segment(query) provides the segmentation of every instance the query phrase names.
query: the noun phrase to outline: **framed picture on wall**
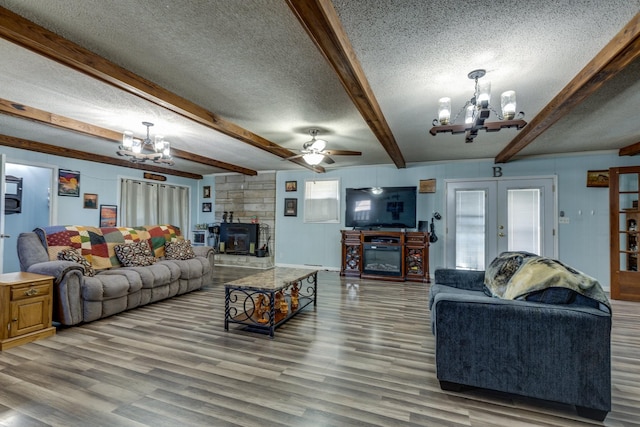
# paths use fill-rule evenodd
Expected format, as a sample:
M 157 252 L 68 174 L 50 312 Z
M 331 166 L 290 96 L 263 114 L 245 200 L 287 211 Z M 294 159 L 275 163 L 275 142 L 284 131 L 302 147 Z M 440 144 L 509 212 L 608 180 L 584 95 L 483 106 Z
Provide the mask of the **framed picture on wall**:
M 285 201 L 284 216 L 297 216 L 297 199 L 295 198 L 285 198 Z
M 99 227 L 115 227 L 117 223 L 117 205 L 100 205 L 100 214 Z
M 587 173 L 587 187 L 609 187 L 609 170 L 588 170 Z
M 98 195 L 96 194 L 88 193 L 84 193 L 83 196 L 83 208 L 88 209 L 97 209 L 98 207 Z
M 203 186 L 203 198 L 206 199 L 210 198 L 211 196 L 211 186 Z
M 59 169 L 58 186 L 58 196 L 64 196 L 79 197 L 80 193 L 80 172 L 61 169 Z
M 212 203 L 208 202 L 204 202 L 206 203 L 202 203 L 202 212 L 211 212 L 212 210 Z
M 297 191 L 297 181 L 286 181 L 285 184 L 285 188 L 286 192 L 293 192 Z

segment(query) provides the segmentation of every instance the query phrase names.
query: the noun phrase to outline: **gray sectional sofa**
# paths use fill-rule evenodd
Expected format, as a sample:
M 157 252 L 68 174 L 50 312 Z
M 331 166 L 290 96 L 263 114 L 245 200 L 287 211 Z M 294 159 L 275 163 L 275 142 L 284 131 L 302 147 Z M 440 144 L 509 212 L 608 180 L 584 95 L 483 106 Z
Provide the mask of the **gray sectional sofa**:
M 545 279 L 548 285 L 533 284 L 533 291 L 522 293 L 513 299 L 496 297 L 486 285 L 488 275 L 505 279 L 504 285 L 519 272 L 519 265 L 500 268 L 487 268 L 487 272 L 450 269 L 435 270 L 435 282 L 430 289 L 431 326 L 435 336 L 437 377 L 443 390 L 461 391 L 467 386 L 481 388 L 574 405 L 579 415 L 602 421 L 611 409 L 611 312 L 606 299 L 564 287 L 560 276 L 537 271 L 526 275 L 531 279 Z
M 53 321 L 67 326 L 92 321 L 143 305 L 195 290 L 211 282 L 214 262 L 214 248 L 203 246 L 194 246 L 187 256 L 179 256 L 186 259 L 165 259 L 165 244 L 178 241 L 183 248 L 184 239 L 180 235 L 180 230 L 173 226 L 117 227 L 52 226 L 38 229 L 33 232 L 21 233 L 17 241 L 18 254 L 22 271 L 54 276 Z M 128 244 L 133 242 L 147 242 L 152 251 L 152 261 L 135 266 L 123 266 L 113 250 L 118 245 Z M 60 253 L 74 247 L 81 256 L 82 263 L 58 259 Z

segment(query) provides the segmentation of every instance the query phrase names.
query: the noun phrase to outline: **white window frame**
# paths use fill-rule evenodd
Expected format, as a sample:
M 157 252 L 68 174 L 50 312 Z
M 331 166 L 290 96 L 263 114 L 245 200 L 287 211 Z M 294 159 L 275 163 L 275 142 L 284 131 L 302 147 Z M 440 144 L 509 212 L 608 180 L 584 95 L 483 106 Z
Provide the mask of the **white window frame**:
M 340 223 L 340 179 L 329 179 L 327 180 L 305 180 L 304 203 L 304 223 Z M 324 203 L 320 200 L 326 200 Z

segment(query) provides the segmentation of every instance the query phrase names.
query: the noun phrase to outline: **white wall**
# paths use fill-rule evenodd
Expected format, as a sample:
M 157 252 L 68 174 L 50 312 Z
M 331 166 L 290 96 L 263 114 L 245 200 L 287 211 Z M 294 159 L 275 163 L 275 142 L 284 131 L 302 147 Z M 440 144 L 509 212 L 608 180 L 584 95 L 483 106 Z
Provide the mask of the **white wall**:
M 558 156 L 554 158 L 538 158 L 519 160 L 497 165 L 491 160 L 445 162 L 411 166 L 405 169 L 386 166 L 333 169 L 324 174 L 316 174 L 308 170 L 278 172 L 276 182 L 276 239 L 279 243 L 276 254 L 276 265 L 317 265 L 332 269 L 339 269 L 341 261 L 340 229 L 344 229 L 344 189 L 350 187 L 387 186 L 419 186 L 419 180 L 437 178 L 436 194 L 418 194 L 417 220 L 429 220 L 435 210 L 444 214 L 444 179 L 466 179 L 493 178 L 494 167 L 501 167 L 502 178 L 557 175 L 558 179 L 558 211 L 563 211 L 570 220 L 570 224 L 558 224 L 559 259 L 573 267 L 597 278 L 605 288 L 609 288 L 609 205 L 607 188 L 586 187 L 586 170 L 606 169 L 616 166 L 639 165 L 640 160 L 633 157 L 619 157 L 616 153 L 608 152 L 588 155 Z M 304 181 L 311 179 L 337 179 L 341 182 L 341 224 L 307 224 L 303 223 L 304 207 Z M 432 274 L 436 268 L 444 266 L 443 235 L 443 221 L 436 222 L 436 230 L 441 239 L 430 247 L 430 266 Z M 298 217 L 287 217 L 283 216 L 284 198 L 298 197 Z M 298 192 L 285 192 L 285 181 L 298 180 Z

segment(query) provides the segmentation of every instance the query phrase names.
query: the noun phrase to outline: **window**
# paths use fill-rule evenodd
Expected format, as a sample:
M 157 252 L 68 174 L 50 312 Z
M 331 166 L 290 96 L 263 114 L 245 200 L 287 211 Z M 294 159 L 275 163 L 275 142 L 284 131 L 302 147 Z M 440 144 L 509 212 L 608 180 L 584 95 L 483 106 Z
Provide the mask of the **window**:
M 339 210 L 339 180 L 312 180 L 310 181 L 305 181 L 304 208 L 304 222 L 313 223 L 337 223 L 340 221 Z
M 121 179 L 121 221 L 123 225 L 128 227 L 161 224 L 169 224 L 180 228 L 183 235 L 187 235 L 189 224 L 189 189 L 185 187 L 125 179 Z

